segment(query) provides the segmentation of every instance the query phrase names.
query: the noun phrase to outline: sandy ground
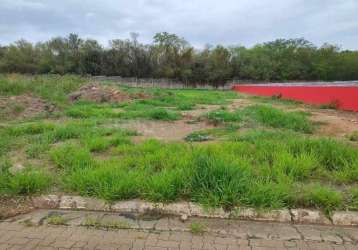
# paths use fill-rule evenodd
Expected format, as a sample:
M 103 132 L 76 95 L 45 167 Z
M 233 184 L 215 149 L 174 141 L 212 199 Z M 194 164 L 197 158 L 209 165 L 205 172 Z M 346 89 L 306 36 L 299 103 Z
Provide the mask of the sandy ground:
M 179 120 L 174 122 L 158 121 L 131 121 L 118 125 L 123 128 L 135 130 L 141 135 L 133 138 L 135 142 L 139 142 L 149 138 L 153 138 L 164 141 L 175 141 L 182 140 L 189 134 L 193 132 L 202 130 L 204 129 L 213 128 L 213 126 L 204 122 L 188 123 L 188 120 Z

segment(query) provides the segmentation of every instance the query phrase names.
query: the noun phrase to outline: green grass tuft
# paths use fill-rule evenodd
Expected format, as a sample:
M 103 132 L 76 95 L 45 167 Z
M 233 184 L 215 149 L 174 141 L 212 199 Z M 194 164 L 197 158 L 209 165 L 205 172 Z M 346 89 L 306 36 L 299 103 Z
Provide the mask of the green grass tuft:
M 206 230 L 206 225 L 200 222 L 192 222 L 190 225 L 190 229 L 191 233 L 196 234 L 203 234 Z
M 47 190 L 50 186 L 52 182 L 51 177 L 43 171 L 32 169 L 27 169 L 24 171 L 13 174 L 9 173 L 8 170 L 3 169 L 0 178 L 0 194 L 23 195 L 28 195 L 43 192 Z

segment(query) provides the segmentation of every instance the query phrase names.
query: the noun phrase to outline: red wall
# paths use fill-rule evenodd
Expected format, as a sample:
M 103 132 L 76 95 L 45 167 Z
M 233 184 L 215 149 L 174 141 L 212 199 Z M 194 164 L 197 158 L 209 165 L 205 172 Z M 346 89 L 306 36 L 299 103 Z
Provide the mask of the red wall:
M 358 86 L 284 86 L 266 85 L 268 86 L 260 85 L 234 85 L 233 89 L 239 92 L 262 96 L 266 96 L 281 95 L 282 98 L 295 100 L 302 101 L 309 104 L 328 104 L 334 102 L 338 104 L 338 108 L 346 110 L 354 111 L 358 112 Z

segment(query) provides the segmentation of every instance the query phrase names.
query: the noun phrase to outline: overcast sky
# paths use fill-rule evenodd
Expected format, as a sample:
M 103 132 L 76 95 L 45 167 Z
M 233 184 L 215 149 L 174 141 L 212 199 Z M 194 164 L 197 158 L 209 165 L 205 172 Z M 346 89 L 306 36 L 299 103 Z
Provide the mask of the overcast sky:
M 70 33 L 77 33 L 82 37 L 95 38 L 106 46 L 111 38 L 128 38 L 130 32 L 136 32 L 140 34 L 139 40 L 143 42 L 151 42 L 153 35 L 157 32 L 165 31 L 178 34 L 195 46 L 200 47 L 206 44 L 244 45 L 249 46 L 278 38 L 296 38 L 303 37 L 318 45 L 327 42 L 339 45 L 345 49 L 353 49 L 358 50 L 358 0 L 57 0 L 0 0 L 0 44 L 7 44 L 21 38 L 34 42 L 48 39 L 55 36 L 64 36 Z

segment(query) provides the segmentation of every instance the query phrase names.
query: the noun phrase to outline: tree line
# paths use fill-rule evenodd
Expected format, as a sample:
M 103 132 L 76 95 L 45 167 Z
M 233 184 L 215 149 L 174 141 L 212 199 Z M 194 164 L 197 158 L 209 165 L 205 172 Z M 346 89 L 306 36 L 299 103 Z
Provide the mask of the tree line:
M 206 46 L 202 49 L 196 49 L 184 39 L 174 34 L 163 32 L 155 35 L 151 44 L 145 44 L 138 42 L 138 33 L 131 33 L 130 39 L 115 39 L 110 41 L 108 47 L 103 47 L 98 41 L 91 39 L 83 39 L 75 34 L 70 34 L 66 37 L 56 37 L 44 42 L 34 44 L 22 39 L 6 46 L 0 46 L 0 73 L 61 74 L 100 75 L 145 78 L 168 78 L 190 83 L 210 83 L 216 85 L 222 84 L 231 79 L 262 81 L 317 80 L 358 80 L 358 51 L 341 50 L 338 46 L 328 44 L 318 47 L 303 38 L 297 39 L 281 39 L 256 45 L 250 48 L 242 46 Z

